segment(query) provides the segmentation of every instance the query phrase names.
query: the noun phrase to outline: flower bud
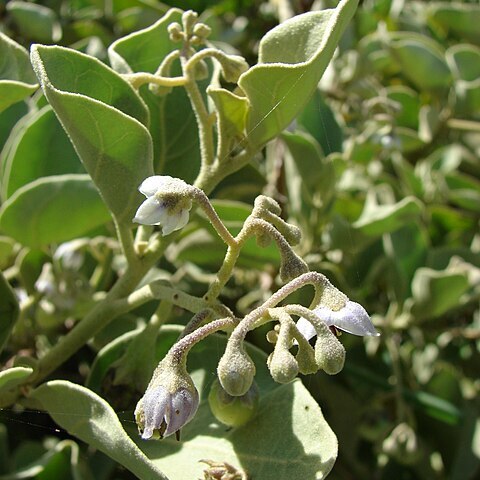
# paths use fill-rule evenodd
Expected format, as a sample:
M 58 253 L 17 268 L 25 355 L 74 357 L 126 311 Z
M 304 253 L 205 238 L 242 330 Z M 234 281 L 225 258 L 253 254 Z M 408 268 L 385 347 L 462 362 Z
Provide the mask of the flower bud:
M 193 34 L 198 37 L 201 38 L 206 39 L 211 33 L 211 28 L 207 25 L 203 23 L 198 23 L 194 26 L 193 30 Z
M 192 419 L 196 412 L 199 402 L 199 396 L 191 378 L 182 365 L 174 364 L 168 356 L 158 366 L 144 395 L 138 403 L 135 410 L 135 417 L 142 439 L 163 438 L 177 432 Z
M 294 225 L 285 222 L 284 228 L 281 231 L 287 241 L 290 245 L 295 246 L 299 244 L 300 243 L 302 234 L 300 228 Z M 279 228 L 278 226 L 277 224 L 277 228 Z
M 218 365 L 217 370 L 218 377 L 223 388 L 232 396 L 240 396 L 246 394 L 252 384 L 256 371 L 254 363 L 248 355 L 243 351 L 242 347 L 235 348 L 228 345 L 227 348 Z
M 315 357 L 318 367 L 323 370 L 328 374 L 333 375 L 339 373 L 343 368 L 345 360 L 345 350 L 343 346 L 337 338 L 335 334 L 330 331 L 325 325 L 324 328 L 317 328 L 317 340 L 315 344 Z
M 180 42 L 184 39 L 184 35 L 182 31 L 182 27 L 178 22 L 174 22 L 170 24 L 169 24 L 167 28 L 169 35 L 171 41 L 176 43 Z
M 183 12 L 182 17 L 183 30 L 189 37 L 191 34 L 194 26 L 198 18 L 198 13 L 191 10 L 190 10 Z
M 220 59 L 222 74 L 225 80 L 230 83 L 236 83 L 241 75 L 249 69 L 249 65 L 243 57 L 236 55 L 225 55 Z
M 208 398 L 209 404 L 212 412 L 216 419 L 228 426 L 237 427 L 245 424 L 252 418 L 256 411 L 259 403 L 259 393 L 257 385 L 254 381 L 245 395 L 239 396 L 233 396 L 228 394 L 222 387 L 217 378 L 212 385 Z
M 280 251 L 281 257 L 280 277 L 284 281 L 288 281 L 292 280 L 305 273 L 309 270 L 307 265 L 294 251 L 289 248 L 285 248 Z
M 295 357 L 298 364 L 299 372 L 304 375 L 313 374 L 317 372 L 319 367 L 316 362 L 315 353 L 312 347 L 306 341 L 304 345 L 303 341 L 302 343 L 299 343 L 298 351 Z
M 267 364 L 272 377 L 276 382 L 284 384 L 289 383 L 295 379 L 299 372 L 299 368 L 298 363 L 293 355 L 288 350 L 277 343 L 273 353 L 268 357 Z
M 258 212 L 259 216 L 261 217 L 262 210 L 266 210 L 276 215 L 281 215 L 281 208 L 277 201 L 276 201 L 270 197 L 264 195 L 260 195 L 256 197 L 254 203 L 254 207 Z

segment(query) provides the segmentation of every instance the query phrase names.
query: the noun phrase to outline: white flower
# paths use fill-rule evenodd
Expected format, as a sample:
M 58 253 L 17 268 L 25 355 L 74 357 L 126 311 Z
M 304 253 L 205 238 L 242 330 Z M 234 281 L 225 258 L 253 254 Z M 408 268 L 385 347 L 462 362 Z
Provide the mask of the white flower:
M 344 307 L 339 310 L 335 311 L 323 306 L 316 307 L 313 311 L 327 326 L 333 326 L 348 333 L 360 336 L 376 336 L 380 335 L 375 329 L 366 310 L 358 303 L 348 300 Z M 297 327 L 302 334 L 309 340 L 316 335 L 315 329 L 311 323 L 304 318 L 300 318 L 297 323 Z
M 191 389 L 181 387 L 172 393 L 164 386 L 156 386 L 147 390 L 144 396 L 138 404 L 135 411 L 135 415 L 142 431 L 141 435 L 143 439 L 149 439 L 156 436 L 162 438 L 170 435 L 178 431 L 193 418 L 198 407 L 199 401 L 198 393 L 195 388 Z
M 175 178 L 168 176 L 151 176 L 144 180 L 138 190 L 148 198 L 141 204 L 136 213 L 133 222 L 145 225 L 161 225 L 162 229 L 162 235 L 164 236 L 182 228 L 188 223 L 189 217 L 189 212 L 192 206 L 192 202 L 189 196 L 191 187 L 181 179 Z

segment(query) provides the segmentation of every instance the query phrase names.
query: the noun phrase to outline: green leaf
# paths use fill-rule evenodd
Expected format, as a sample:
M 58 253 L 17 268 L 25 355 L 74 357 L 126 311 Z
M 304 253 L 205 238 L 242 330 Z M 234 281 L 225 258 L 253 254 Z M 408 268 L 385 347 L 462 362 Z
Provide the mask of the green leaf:
M 445 176 L 445 181 L 448 187 L 448 196 L 451 202 L 466 210 L 476 213 L 480 213 L 480 182 L 474 178 L 465 174 L 462 174 L 458 172 L 453 172 Z
M 444 51 L 440 45 L 430 38 L 422 35 L 408 32 L 398 32 L 391 35 L 391 39 L 389 45 L 391 53 L 400 66 L 402 72 L 415 86 L 421 90 L 436 90 L 448 88 L 451 83 L 451 73 L 446 63 L 444 56 Z
M 48 43 L 56 43 L 62 38 L 62 29 L 55 12 L 51 9 L 45 6 L 32 3 L 14 0 L 7 3 L 6 9 L 11 16 L 21 36 L 25 37 L 32 41 Z
M 255 379 L 259 387 L 261 397 L 259 410 L 252 422 L 238 428 L 228 429 L 215 419 L 209 409 L 207 398 L 217 365 L 226 345 L 226 336 L 214 334 L 210 336 L 194 347 L 188 357 L 188 363 L 193 379 L 200 394 L 201 402 L 196 416 L 182 431 L 182 443 L 177 442 L 171 437 L 158 441 L 142 441 L 133 427 L 131 430 L 140 447 L 157 467 L 161 468 L 170 478 L 178 480 L 202 478 L 205 465 L 198 462 L 202 459 L 207 459 L 231 463 L 234 467 L 246 470 L 252 478 L 267 480 L 289 480 L 293 478 L 325 478 L 332 467 L 337 454 L 337 440 L 323 417 L 319 407 L 299 380 L 287 385 L 279 385 L 273 382 L 267 370 L 265 353 L 249 344 L 244 346 L 256 364 L 257 372 Z M 157 345 L 157 353 L 162 357 L 168 344 L 174 342 L 182 327 L 167 325 L 160 332 Z M 116 343 L 116 350 L 122 345 L 126 349 L 126 343 Z M 118 350 L 115 357 L 121 356 Z
M 438 271 L 427 268 L 418 268 L 412 281 L 412 289 L 413 303 L 411 307 L 411 312 L 417 319 L 432 319 L 440 316 L 456 306 L 462 305 L 461 296 L 469 290 L 469 281 L 465 274 L 450 270 Z
M 473 3 L 454 2 L 435 2 L 428 5 L 426 11 L 427 17 L 427 21 L 431 26 L 442 29 L 445 34 L 451 33 L 463 39 L 464 38 L 476 44 L 480 43 L 480 32 L 478 26 L 480 23 L 480 5 Z
M 249 105 L 246 99 L 238 96 L 228 90 L 221 88 L 208 87 L 207 92 L 213 101 L 218 114 L 222 132 L 232 139 L 240 135 L 245 131 L 246 121 Z
M 22 384 L 24 379 L 32 374 L 33 369 L 28 367 L 13 367 L 0 372 L 0 391 L 14 388 L 17 384 Z
M 417 268 L 424 265 L 427 256 L 428 246 L 428 238 L 426 234 L 417 223 L 412 222 L 402 227 L 388 235 L 383 235 L 383 244 L 386 255 L 390 258 L 393 267 L 392 276 L 390 283 L 395 290 L 397 301 L 402 301 L 411 295 L 411 282 Z
M 77 175 L 71 174 L 41 178 L 22 187 L 3 204 L 0 210 L 0 229 L 21 243 L 31 247 L 40 247 L 53 242 L 57 243 L 72 239 L 85 234 L 96 227 L 110 221 L 110 216 L 88 175 Z
M 375 198 L 375 193 L 372 191 L 367 197 L 362 214 L 351 226 L 356 229 L 367 235 L 373 236 L 391 232 L 412 221 L 420 215 L 422 208 L 420 202 L 414 197 L 406 197 L 397 203 L 384 205 L 378 205 Z
M 246 133 L 250 143 L 255 147 L 261 146 L 282 131 L 297 115 L 305 106 L 311 97 L 337 46 L 342 34 L 355 11 L 357 4 L 357 0 L 342 0 L 335 9 L 307 13 L 293 17 L 267 33 L 261 40 L 259 48 L 259 63 L 241 76 L 238 83 L 245 93 L 250 103 L 250 109 L 247 121 L 247 129 Z
M 281 137 L 287 145 L 289 153 L 285 157 L 285 180 L 288 191 L 288 205 L 289 213 L 295 218 L 298 225 L 302 227 L 305 234 L 316 227 L 315 215 L 321 209 L 326 209 L 333 197 L 335 185 L 335 173 L 332 160 L 325 157 L 318 142 L 309 134 L 296 131 L 295 133 L 284 132 Z
M 332 110 L 325 102 L 322 93 L 317 89 L 313 96 L 304 109 L 299 115 L 297 119 L 300 125 L 304 127 L 320 144 L 325 155 L 335 152 L 341 152 L 343 149 L 343 131 L 338 123 Z
M 416 130 L 418 129 L 420 107 L 420 103 L 418 95 L 414 90 L 404 86 L 399 85 L 386 88 L 386 94 L 389 99 L 397 103 L 399 108 L 395 113 L 395 117 L 398 125 L 404 127 Z
M 447 50 L 446 55 L 447 61 L 455 79 L 454 85 L 457 98 L 455 107 L 460 113 L 480 118 L 480 48 L 472 45 L 464 44 L 456 45 Z
M 166 479 L 163 473 L 148 459 L 128 436 L 114 411 L 106 401 L 88 389 L 70 382 L 61 380 L 54 380 L 40 386 L 31 393 L 31 398 L 38 401 L 50 414 L 59 425 L 73 435 L 105 453 L 122 465 L 130 470 L 141 479 Z
M 57 442 L 52 437 L 49 444 L 49 449 L 45 452 L 45 448 L 38 443 L 32 441 L 22 442 L 15 452 L 15 470 L 5 475 L 0 475 L 0 480 L 18 480 L 28 478 L 34 478 L 38 480 L 42 480 L 52 478 L 79 478 L 77 470 L 79 462 L 82 458 L 80 454 L 78 445 L 74 442 L 70 440 L 65 440 Z
M 164 58 L 172 51 L 179 48 L 179 44 L 171 41 L 169 35 L 167 28 L 170 23 L 175 22 L 181 23 L 182 10 L 176 8 L 172 8 L 159 20 L 148 28 L 138 31 L 119 39 L 110 45 L 108 52 L 111 64 L 114 69 L 121 73 L 144 72 L 155 72 Z
M 200 477 L 205 466 L 198 462 L 203 459 L 226 462 L 249 473 L 250 477 L 265 480 L 289 480 L 295 478 L 309 478 L 322 479 L 326 477 L 333 466 L 337 450 L 337 440 L 325 421 L 320 408 L 299 380 L 289 384 L 279 386 L 261 397 L 259 409 L 252 422 L 223 434 L 218 434 L 226 429 L 213 418 L 204 402 L 203 409 L 196 414 L 199 418 L 196 427 L 196 436 L 192 438 L 185 437 L 180 449 L 173 441 L 167 439 L 161 444 L 151 442 L 141 445 L 147 455 L 155 458 L 154 463 L 161 468 L 172 478 L 179 480 L 188 480 Z M 216 426 L 212 432 L 212 424 Z
M 5 199 L 9 197 L 19 188 L 39 178 L 57 174 L 78 173 L 85 173 L 84 168 L 64 131 L 50 106 L 46 106 L 30 117 L 16 143 L 10 151 L 4 161 L 4 174 L 2 182 L 2 197 Z
M 152 142 L 148 131 L 139 121 L 147 121 L 148 115 L 147 109 L 130 85 L 113 71 L 94 58 L 62 47 L 48 47 L 37 45 L 32 48 L 32 63 L 41 83 L 46 96 L 70 138 L 78 154 L 109 208 L 119 221 L 130 222 L 142 199 L 137 189 L 141 182 L 147 177 L 153 174 L 152 161 Z
M 28 53 L 24 48 L 0 32 L 0 112 L 17 102 L 32 94 L 38 87 L 36 78 L 30 64 Z
M 15 126 L 28 112 L 28 108 L 26 102 L 18 102 L 7 108 L 7 109 L 0 113 L 0 150 L 2 150 L 6 144 L 9 136 Z M 3 151 L 0 155 L 0 162 L 2 161 L 1 158 L 4 154 Z M 4 171 L 2 169 L 0 172 Z M 0 169 L 2 168 L 0 165 Z
M 12 238 L 4 236 L 0 236 L 0 270 L 3 270 L 9 266 L 10 266 L 13 261 L 15 255 L 18 251 L 17 244 Z
M 19 278 L 23 286 L 29 295 L 38 293 L 35 284 L 42 271 L 44 263 L 51 261 L 51 257 L 46 254 L 45 252 L 40 249 L 30 249 L 26 247 L 21 250 L 16 259 L 15 265 L 19 270 Z
M 9 337 L 10 333 L 18 318 L 19 314 L 19 304 L 14 291 L 1 272 L 0 273 L 0 352 L 1 352 Z

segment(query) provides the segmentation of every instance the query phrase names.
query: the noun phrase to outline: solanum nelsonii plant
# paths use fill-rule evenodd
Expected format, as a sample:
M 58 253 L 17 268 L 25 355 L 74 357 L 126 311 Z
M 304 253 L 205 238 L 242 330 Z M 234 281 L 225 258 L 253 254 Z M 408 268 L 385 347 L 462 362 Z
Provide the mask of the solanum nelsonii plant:
M 322 371 L 334 375 L 343 369 L 346 353 L 336 329 L 363 336 L 378 335 L 366 311 L 331 284 L 325 275 L 311 270 L 295 249 L 302 243 L 300 228 L 287 220 L 277 199 L 259 192 L 249 212 L 233 229 L 224 221 L 209 197 L 222 180 L 260 157 L 265 144 L 279 135 L 295 118 L 311 97 L 356 7 L 356 0 L 341 0 L 337 8 L 296 16 L 269 32 L 259 44 L 259 63 L 251 68 L 241 56 L 222 51 L 207 40 L 212 30 L 193 12 L 172 9 L 154 25 L 116 41 L 108 48 L 110 67 L 88 55 L 64 47 L 33 45 L 30 59 L 42 91 L 68 135 L 87 173 L 58 180 L 83 193 L 93 205 L 91 216 L 81 217 L 91 230 L 103 224 L 95 224 L 96 210 L 109 209 L 118 241 L 98 240 L 91 256 L 106 267 L 116 267 L 114 285 L 107 283 L 99 266 L 88 285 L 96 291 L 90 302 L 75 310 L 75 325 L 32 366 L 28 374 L 0 395 L 0 405 L 10 405 L 28 394 L 28 401 L 46 409 L 63 428 L 125 465 L 141 478 L 166 478 L 161 469 L 180 468 L 173 455 L 163 453 L 170 441 L 158 442 L 158 454 L 151 459 L 140 450 L 151 452 L 142 440 L 160 439 L 184 432 L 186 445 L 200 435 L 195 422 L 210 421 L 202 431 L 211 444 L 228 436 L 206 409 L 207 397 L 218 420 L 233 428 L 241 438 L 262 425 L 261 416 L 277 429 L 290 426 L 280 418 L 269 418 L 282 404 L 274 400 L 275 409 L 264 405 L 273 394 L 293 400 L 285 405 L 291 416 L 309 423 L 298 437 L 292 426 L 287 434 L 320 461 L 314 467 L 320 479 L 331 470 L 337 453 L 336 439 L 315 403 L 297 377 Z M 112 346 L 115 352 L 116 383 L 135 385 L 138 402 L 133 413 L 141 435 L 138 447 L 126 433 L 109 404 L 91 389 L 62 380 L 45 381 L 56 369 L 115 319 L 128 314 L 137 315 L 155 305 L 142 328 Z M 241 254 L 253 237 L 259 248 L 274 247 L 279 260 L 270 291 L 244 315 L 223 296 L 227 284 L 236 274 Z M 225 257 L 201 297 L 181 289 L 181 262 L 174 258 L 175 247 L 206 224 L 226 245 Z M 176 111 L 170 103 L 180 91 L 185 93 L 194 116 L 199 145 L 199 168 L 189 180 L 173 173 L 174 168 L 162 156 L 169 126 L 164 116 Z M 174 307 L 190 316 L 154 370 L 155 352 Z M 267 324 L 273 324 L 266 338 L 274 347 L 268 358 L 244 340 L 249 332 Z M 205 462 L 213 472 L 232 470 L 231 464 L 240 461 L 233 449 Z M 211 392 L 195 372 L 199 366 L 187 362 L 189 356 L 200 356 L 201 366 L 214 362 L 217 379 L 210 373 Z M 89 407 L 86 424 L 73 422 L 74 415 L 54 416 L 59 401 L 64 409 Z M 309 284 L 313 294 L 306 305 L 292 302 L 292 295 Z M 252 477 L 268 480 L 270 473 L 250 465 Z M 15 206 L 14 197 L 1 208 L 4 220 Z M 262 448 L 255 437 L 246 443 L 248 450 Z M 164 275 L 159 268 L 162 264 L 179 273 Z M 221 342 L 212 355 L 211 340 Z M 260 438 L 268 450 L 269 438 Z M 207 455 L 220 455 L 214 447 Z M 269 459 L 274 451 L 263 452 Z M 167 263 L 159 263 L 166 253 Z M 54 265 L 62 274 L 62 264 Z

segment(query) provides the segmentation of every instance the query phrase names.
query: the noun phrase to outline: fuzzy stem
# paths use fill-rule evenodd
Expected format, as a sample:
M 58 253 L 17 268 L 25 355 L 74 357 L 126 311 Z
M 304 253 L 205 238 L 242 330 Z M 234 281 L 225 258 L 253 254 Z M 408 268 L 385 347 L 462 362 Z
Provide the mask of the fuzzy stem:
M 114 219 L 114 221 L 118 238 L 122 247 L 122 251 L 126 258 L 129 265 L 134 265 L 138 262 L 138 258 L 134 246 L 134 242 L 131 227 Z
M 224 329 L 233 327 L 238 324 L 233 318 L 227 317 L 225 318 L 215 320 L 201 327 L 200 327 L 184 337 L 172 346 L 166 357 L 170 357 L 178 363 L 183 361 L 191 348 L 197 343 L 211 334 Z
M 122 78 L 131 84 L 133 88 L 137 89 L 146 84 L 153 84 L 165 87 L 186 86 L 188 80 L 185 76 L 175 77 L 164 77 L 152 74 L 145 72 L 137 72 L 139 73 L 127 74 L 122 75 Z
M 240 347 L 243 340 L 248 332 L 257 326 L 257 323 L 264 317 L 268 315 L 268 310 L 276 306 L 282 301 L 295 291 L 304 286 L 309 284 L 314 286 L 315 290 L 315 294 L 313 304 L 317 298 L 321 298 L 322 293 L 327 286 L 332 286 L 325 276 L 317 272 L 308 272 L 296 278 L 285 285 L 276 292 L 265 302 L 254 310 L 243 319 L 233 331 L 228 342 L 234 348 Z
M 234 247 L 237 243 L 233 237 L 220 219 L 205 193 L 199 188 L 193 187 L 193 197 L 198 203 L 200 207 L 205 213 L 210 221 L 210 222 L 224 242 L 228 245 Z
M 190 100 L 191 105 L 194 112 L 198 127 L 198 132 L 200 145 L 201 161 L 201 168 L 204 169 L 213 164 L 215 156 L 214 147 L 213 126 L 211 117 L 208 112 L 197 84 L 193 75 L 187 68 L 188 60 L 184 54 L 181 58 L 184 77 L 187 80 L 184 86 Z

